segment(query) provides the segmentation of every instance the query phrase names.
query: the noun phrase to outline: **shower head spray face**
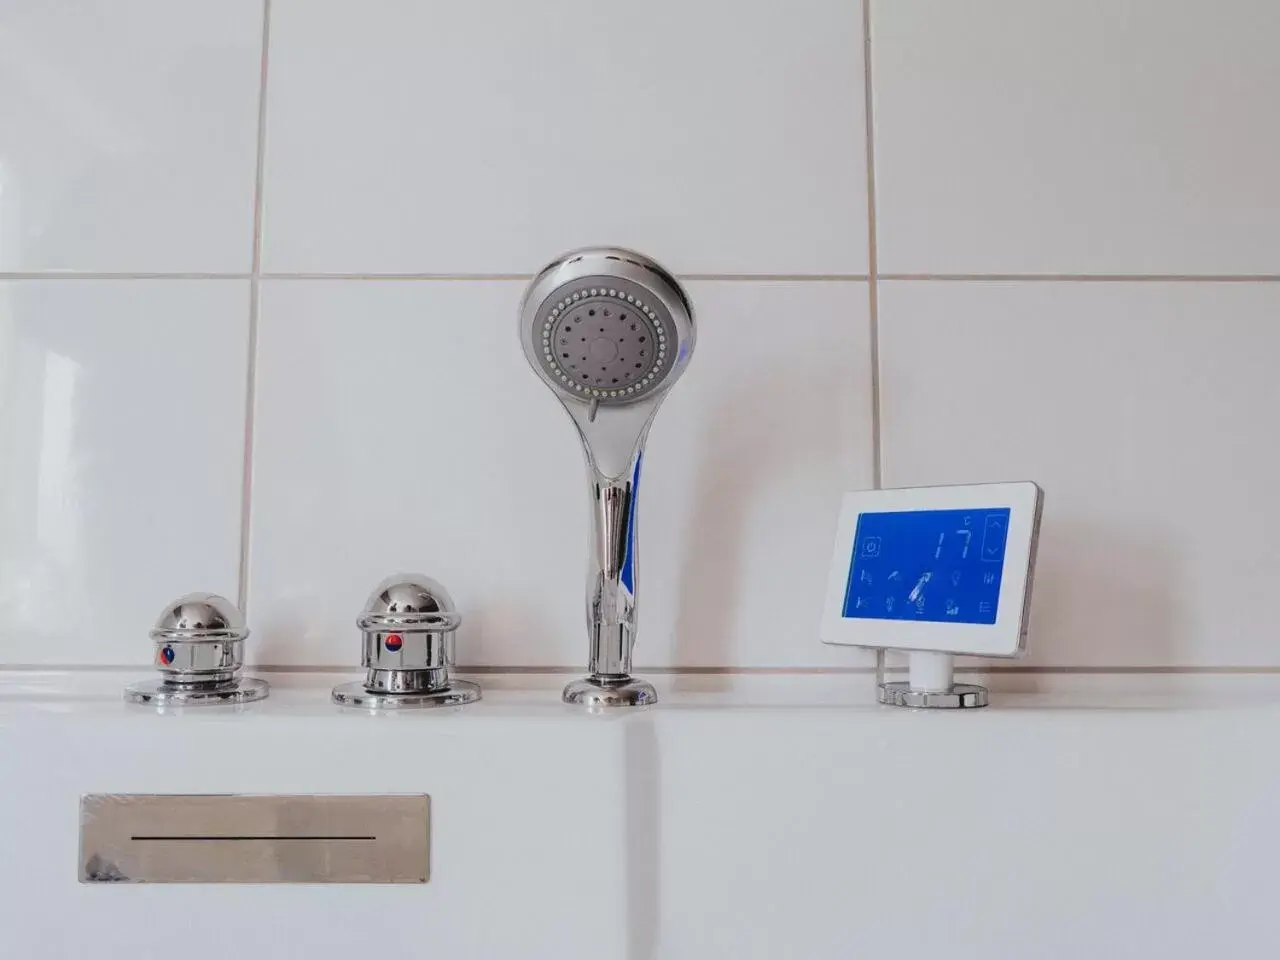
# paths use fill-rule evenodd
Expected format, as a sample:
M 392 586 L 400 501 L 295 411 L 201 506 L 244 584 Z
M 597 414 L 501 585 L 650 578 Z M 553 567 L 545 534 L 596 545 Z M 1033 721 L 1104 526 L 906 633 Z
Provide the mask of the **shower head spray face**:
M 558 287 L 553 293 L 561 296 L 542 312 L 540 365 L 545 376 L 567 394 L 571 389 L 575 395 L 609 405 L 638 400 L 662 388 L 669 363 L 667 337 L 673 326 L 668 310 L 648 290 L 632 282 L 616 277 L 591 276 Z
M 663 396 L 680 376 L 694 349 L 695 329 L 690 301 L 675 279 L 655 262 L 630 250 L 597 248 L 568 253 L 538 273 L 527 291 L 521 309 L 521 338 L 530 365 L 560 398 L 581 429 L 589 460 L 606 476 L 616 477 L 626 470 Z
M 529 364 L 560 400 L 578 428 L 587 461 L 592 501 L 592 535 L 588 580 L 587 617 L 590 646 L 590 676 L 565 688 L 564 700 L 596 706 L 640 705 L 657 700 L 652 685 L 629 676 L 636 624 L 636 566 L 635 503 L 644 441 L 661 401 L 684 370 L 694 350 L 695 326 L 691 302 L 674 277 L 653 261 L 635 252 L 614 248 L 593 248 L 568 253 L 542 270 L 530 284 L 520 308 L 520 337 Z

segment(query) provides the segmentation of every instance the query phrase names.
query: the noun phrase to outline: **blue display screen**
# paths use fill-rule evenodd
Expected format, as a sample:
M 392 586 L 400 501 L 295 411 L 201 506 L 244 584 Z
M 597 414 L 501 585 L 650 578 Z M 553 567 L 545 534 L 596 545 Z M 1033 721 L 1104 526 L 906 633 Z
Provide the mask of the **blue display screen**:
M 979 508 L 975 509 L 864 513 L 858 519 L 843 610 L 844 618 L 987 624 L 995 624 L 1010 517 L 1010 508 Z

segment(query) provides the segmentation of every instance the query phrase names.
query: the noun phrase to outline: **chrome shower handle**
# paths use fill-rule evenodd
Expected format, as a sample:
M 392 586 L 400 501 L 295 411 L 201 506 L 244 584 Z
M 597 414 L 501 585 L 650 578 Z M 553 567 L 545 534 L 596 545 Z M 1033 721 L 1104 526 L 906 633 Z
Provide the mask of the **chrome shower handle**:
M 638 448 L 629 472 L 620 478 L 607 478 L 593 465 L 589 465 L 592 497 L 586 611 L 590 646 L 588 668 L 592 679 L 605 682 L 622 680 L 630 676 L 636 631 L 636 504 L 642 453 Z
M 600 247 L 567 252 L 539 272 L 527 288 L 520 307 L 520 338 L 528 363 L 560 401 L 577 428 L 588 464 L 591 511 L 586 613 L 589 638 L 589 676 L 566 685 L 564 702 L 592 707 L 646 705 L 658 699 L 652 684 L 629 675 L 636 632 L 636 501 L 641 458 L 648 430 L 667 392 L 684 371 L 695 347 L 696 332 L 691 300 L 671 274 L 648 257 L 622 248 Z

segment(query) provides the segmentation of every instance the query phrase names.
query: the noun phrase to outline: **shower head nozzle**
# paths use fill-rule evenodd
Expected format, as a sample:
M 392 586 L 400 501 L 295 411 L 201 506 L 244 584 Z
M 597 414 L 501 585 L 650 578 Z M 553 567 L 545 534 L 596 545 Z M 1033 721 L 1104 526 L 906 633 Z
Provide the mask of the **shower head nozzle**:
M 691 302 L 678 283 L 664 268 L 639 253 L 617 248 L 589 248 L 568 253 L 547 266 L 532 280 L 521 305 L 521 339 L 530 365 L 563 400 L 607 409 L 660 399 L 681 374 L 694 348 L 695 330 Z

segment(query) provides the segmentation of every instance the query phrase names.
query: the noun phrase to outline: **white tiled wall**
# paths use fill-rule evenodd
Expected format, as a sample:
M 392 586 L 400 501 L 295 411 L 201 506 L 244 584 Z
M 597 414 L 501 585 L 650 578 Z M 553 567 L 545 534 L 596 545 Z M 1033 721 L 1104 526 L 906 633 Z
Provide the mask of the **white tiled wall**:
M 261 636 L 258 656 L 270 663 L 346 663 L 356 648 L 353 622 L 374 583 L 397 569 L 425 569 L 449 586 L 469 613 L 458 643 L 468 664 L 565 665 L 583 658 L 586 480 L 574 428 L 553 396 L 529 370 L 519 345 L 514 318 L 523 282 L 270 280 L 263 283 L 260 319 L 249 603 Z M 871 483 L 870 365 L 866 283 L 697 281 L 689 289 L 700 310 L 698 353 L 656 420 L 645 462 L 639 555 L 642 634 L 636 662 L 651 665 L 785 665 L 844 662 L 848 653 L 815 645 L 809 631 L 780 631 L 789 609 L 819 609 L 830 548 L 831 510 L 843 490 Z
M 872 19 L 879 270 L 889 274 L 1280 274 L 1280 127 L 1273 104 L 1280 89 L 1280 4 L 1268 0 L 967 0 L 871 0 Z
M 654 252 L 675 271 L 705 273 L 865 274 L 867 267 L 862 25 L 858 4 L 844 0 L 797 0 L 784 4 L 730 0 L 607 0 L 489 0 L 420 4 L 388 0 L 274 0 L 268 105 L 264 270 L 375 273 L 531 273 L 560 251 L 601 241 Z
M 234 595 L 240 550 L 249 284 L 239 280 L 27 280 L 0 281 L 0 612 L 0 659 L 6 662 L 106 664 L 147 660 L 146 631 L 166 600 L 199 588 Z
M 1150 665 L 1280 665 L 1280 647 L 1262 609 L 1280 571 L 1280 510 L 1274 505 L 1280 462 L 1267 434 L 1280 413 L 1280 284 L 1146 282 L 1062 283 L 883 281 L 879 301 L 884 478 L 891 485 L 1035 476 L 1047 489 L 1032 622 L 1031 664 Z
M 263 0 L 201 0 L 176 4 L 167 0 L 53 0 L 49 3 L 0 0 L 0 272 L 247 272 L 251 266 Z
M 1280 571 L 1280 462 L 1269 439 L 1280 408 L 1272 360 L 1280 348 L 1279 12 L 1271 0 L 1041 0 L 800 0 L 405 4 L 389 0 L 104 0 L 37 4 L 0 0 L 0 664 L 143 663 L 150 619 L 173 594 L 208 588 L 246 601 L 260 664 L 354 664 L 354 617 L 372 584 L 397 569 L 420 569 L 447 583 L 467 615 L 460 659 L 490 666 L 574 665 L 582 660 L 583 475 L 572 427 L 523 362 L 514 321 L 525 276 L 563 249 L 597 242 L 636 246 L 683 275 L 699 309 L 699 353 L 656 421 L 641 502 L 641 665 L 681 667 L 823 667 L 867 662 L 816 642 L 819 598 L 839 492 L 872 485 L 1035 478 L 1048 492 L 1030 667 L 1280 666 L 1264 598 Z

